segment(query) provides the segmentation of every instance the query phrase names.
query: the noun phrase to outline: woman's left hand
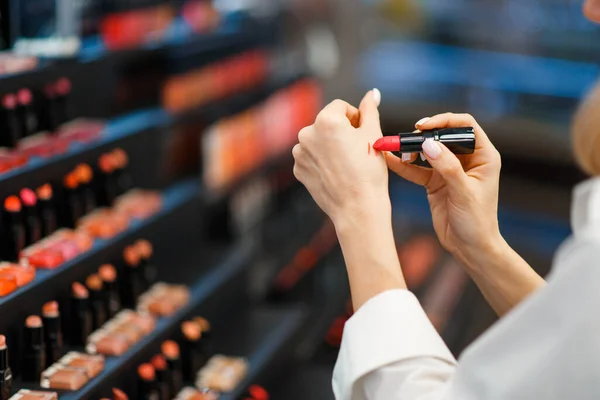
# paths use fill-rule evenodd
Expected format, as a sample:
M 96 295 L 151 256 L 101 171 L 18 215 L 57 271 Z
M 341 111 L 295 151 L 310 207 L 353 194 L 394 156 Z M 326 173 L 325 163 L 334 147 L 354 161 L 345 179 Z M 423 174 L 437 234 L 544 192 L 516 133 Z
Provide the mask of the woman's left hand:
M 314 124 L 301 130 L 299 134 L 299 143 L 293 149 L 293 155 L 295 159 L 294 174 L 299 181 L 304 184 L 317 203 L 329 216 L 336 226 L 343 223 L 349 217 L 354 218 L 370 210 L 391 210 L 388 188 L 388 171 L 384 156 L 372 149 L 373 143 L 382 136 L 380 125 L 378 107 L 381 96 L 377 89 L 366 93 L 358 109 L 341 100 L 335 100 L 324 108 L 318 115 Z

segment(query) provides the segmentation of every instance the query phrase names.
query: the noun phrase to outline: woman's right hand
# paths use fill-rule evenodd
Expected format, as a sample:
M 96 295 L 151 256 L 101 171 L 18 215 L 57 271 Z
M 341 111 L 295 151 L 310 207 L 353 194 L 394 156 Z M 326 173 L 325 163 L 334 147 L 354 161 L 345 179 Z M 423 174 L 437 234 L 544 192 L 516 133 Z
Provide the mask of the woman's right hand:
M 433 169 L 403 163 L 401 159 L 390 153 L 386 153 L 387 167 L 402 177 L 426 188 L 435 231 L 442 245 L 467 266 L 474 266 L 481 263 L 486 254 L 492 254 L 504 242 L 500 234 L 497 215 L 498 207 L 499 178 L 501 166 L 500 155 L 483 130 L 471 115 L 447 113 L 428 118 L 424 118 L 415 124 L 419 131 L 452 127 L 473 127 L 476 135 L 476 146 L 474 154 L 455 156 L 445 145 L 429 140 L 424 143 L 423 152 Z

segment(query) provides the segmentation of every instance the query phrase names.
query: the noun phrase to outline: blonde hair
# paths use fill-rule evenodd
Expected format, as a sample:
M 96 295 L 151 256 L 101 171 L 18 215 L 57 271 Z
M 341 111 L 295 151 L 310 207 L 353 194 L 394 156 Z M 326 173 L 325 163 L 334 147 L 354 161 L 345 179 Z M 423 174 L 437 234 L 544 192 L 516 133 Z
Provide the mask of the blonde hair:
M 572 125 L 572 135 L 574 154 L 579 164 L 583 170 L 591 175 L 600 175 L 600 82 L 598 82 L 582 103 L 576 113 Z

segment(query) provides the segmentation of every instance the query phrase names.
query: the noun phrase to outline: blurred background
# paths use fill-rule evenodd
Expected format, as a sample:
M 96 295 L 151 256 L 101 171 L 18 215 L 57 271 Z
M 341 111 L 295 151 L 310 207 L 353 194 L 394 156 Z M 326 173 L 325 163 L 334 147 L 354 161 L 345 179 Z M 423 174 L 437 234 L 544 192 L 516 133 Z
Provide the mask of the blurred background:
M 144 228 L 155 246 L 160 279 L 189 285 L 193 295 L 190 310 L 199 310 L 213 321 L 213 353 L 245 357 L 250 367 L 242 380 L 221 398 L 266 400 L 265 393 L 248 393 L 249 385 L 258 383 L 275 399 L 333 399 L 330 381 L 345 322 L 352 314 L 347 278 L 333 227 L 292 174 L 291 149 L 301 128 L 312 123 L 321 106 L 338 97 L 356 105 L 367 90 L 378 87 L 382 93 L 381 117 L 384 133 L 411 132 L 417 119 L 446 111 L 472 113 L 504 157 L 500 196 L 500 225 L 505 238 L 542 274 L 547 274 L 555 250 L 570 233 L 569 212 L 572 187 L 584 178 L 571 154 L 569 121 L 579 101 L 599 78 L 600 30 L 582 17 L 580 0 L 53 0 L 3 0 L 1 10 L 0 96 L 30 88 L 34 93 L 34 109 L 39 117 L 58 107 L 68 116 L 61 122 L 93 119 L 104 126 L 100 133 L 51 153 L 24 151 L 39 143 L 22 133 L 19 144 L 6 138 L 1 194 L 6 196 L 24 186 L 59 178 L 75 162 L 117 145 L 129 154 L 129 173 L 135 185 L 160 191 L 172 217 Z M 393 176 L 390 183 L 398 252 L 408 284 L 456 356 L 495 320 L 495 315 L 458 264 L 440 246 L 434 234 L 424 190 Z M 72 398 L 98 397 L 112 386 L 127 387 L 127 371 L 156 351 L 158 338 L 168 338 L 185 316 L 169 320 L 155 339 L 133 350 L 85 392 Z M 43 89 L 63 76 L 69 80 L 69 92 L 53 96 Z M 12 161 L 15 154 L 30 157 L 20 164 Z M 14 128 L 4 123 L 2 135 Z

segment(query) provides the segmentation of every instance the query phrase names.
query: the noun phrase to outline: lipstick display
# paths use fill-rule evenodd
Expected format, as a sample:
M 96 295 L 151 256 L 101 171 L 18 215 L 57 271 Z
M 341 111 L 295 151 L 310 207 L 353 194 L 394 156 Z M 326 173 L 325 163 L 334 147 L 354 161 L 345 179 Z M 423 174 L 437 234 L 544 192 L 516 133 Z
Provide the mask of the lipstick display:
M 137 398 L 141 400 L 158 400 L 160 399 L 156 381 L 156 373 L 154 368 L 151 364 L 147 363 L 139 366 L 138 369 L 138 394 Z
M 169 380 L 170 378 L 169 386 L 171 394 L 178 393 L 183 387 L 183 378 L 182 361 L 180 357 L 180 350 L 179 346 L 175 341 L 167 340 L 162 343 L 161 348 L 161 353 L 165 356 L 170 373 Z
M 92 314 L 92 319 L 93 323 L 92 325 L 94 331 L 102 327 L 107 320 L 106 299 L 106 295 L 103 282 L 101 278 L 98 274 L 91 274 L 86 280 L 86 285 L 88 289 Z
M 10 148 L 15 148 L 20 140 L 23 136 L 17 110 L 18 100 L 16 95 L 12 94 L 5 94 L 1 101 L 0 126 L 1 127 L 0 140 L 2 146 Z
M 64 195 L 63 200 L 63 211 L 62 226 L 70 228 L 74 228 L 79 220 L 83 216 L 84 212 L 81 202 L 81 199 L 78 192 L 79 180 L 76 174 L 74 172 L 67 174 L 63 182 L 63 191 Z
M 71 302 L 72 306 L 70 322 L 71 320 L 71 330 L 70 344 L 82 346 L 86 344 L 88 336 L 91 334 L 92 330 L 93 322 L 89 307 L 89 293 L 85 286 L 77 282 L 72 285 L 72 295 Z
M 17 112 L 22 126 L 21 131 L 23 132 L 23 136 L 31 136 L 37 132 L 38 125 L 36 113 L 33 106 L 33 95 L 30 89 L 25 88 L 18 91 L 17 94 L 18 105 Z
M 36 192 L 38 199 L 38 207 L 42 237 L 46 237 L 56 231 L 57 227 L 57 218 L 55 206 L 53 199 L 53 190 L 51 184 L 45 184 L 37 188 Z
M 118 285 L 116 281 L 117 279 L 117 275 L 115 267 L 110 264 L 105 264 L 100 267 L 98 274 L 104 283 L 105 291 L 105 306 L 108 318 L 112 318 L 121 308 L 121 304 L 119 294 Z

